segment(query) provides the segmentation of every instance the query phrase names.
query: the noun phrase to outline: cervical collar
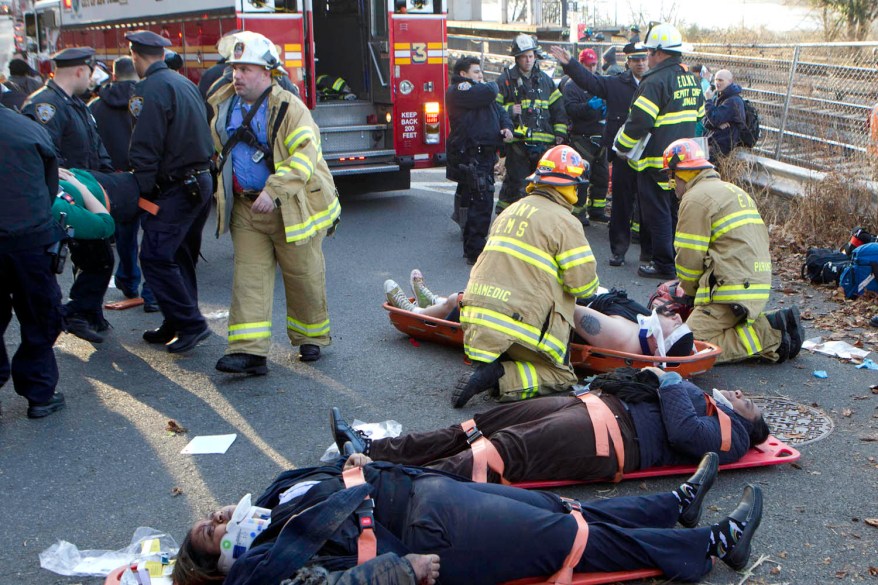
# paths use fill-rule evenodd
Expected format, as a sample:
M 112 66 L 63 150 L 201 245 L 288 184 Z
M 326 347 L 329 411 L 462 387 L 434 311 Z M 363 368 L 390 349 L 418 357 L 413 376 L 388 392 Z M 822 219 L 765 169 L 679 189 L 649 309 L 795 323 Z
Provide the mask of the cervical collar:
M 640 325 L 639 338 L 643 355 L 652 355 L 648 342 L 648 337 L 653 337 L 655 341 L 657 354 L 663 357 L 667 357 L 667 351 L 678 341 L 687 334 L 692 334 L 690 329 L 685 323 L 677 328 L 665 340 L 657 311 L 653 310 L 652 314 L 648 316 L 640 315 L 637 316 L 639 327 Z
M 221 540 L 220 551 L 220 558 L 218 564 L 220 571 L 227 574 L 233 563 L 248 550 L 257 536 L 270 525 L 271 510 L 251 505 L 251 495 L 247 494 L 240 500 L 227 525 L 226 533 Z

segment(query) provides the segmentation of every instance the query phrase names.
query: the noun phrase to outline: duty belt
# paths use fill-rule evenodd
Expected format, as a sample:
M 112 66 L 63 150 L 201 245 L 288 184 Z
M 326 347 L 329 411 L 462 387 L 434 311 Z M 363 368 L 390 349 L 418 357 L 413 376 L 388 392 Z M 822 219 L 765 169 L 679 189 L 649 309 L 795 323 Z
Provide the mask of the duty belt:
M 192 167 L 188 169 L 176 172 L 174 175 L 156 179 L 156 186 L 160 191 L 164 191 L 170 188 L 177 186 L 189 177 L 195 177 L 202 174 L 210 172 L 210 167 L 209 165 L 202 167 Z
M 233 195 L 241 197 L 251 202 L 255 202 L 255 201 L 260 195 L 261 191 L 253 190 L 248 190 L 244 189 L 242 190 L 235 190 Z

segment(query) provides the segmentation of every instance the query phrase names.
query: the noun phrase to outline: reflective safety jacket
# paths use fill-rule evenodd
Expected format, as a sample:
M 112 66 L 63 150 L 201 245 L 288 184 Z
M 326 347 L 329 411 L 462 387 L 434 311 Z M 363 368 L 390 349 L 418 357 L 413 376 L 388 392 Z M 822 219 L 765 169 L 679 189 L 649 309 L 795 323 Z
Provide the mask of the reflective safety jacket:
M 579 222 L 571 213 L 572 206 L 556 190 L 540 185 L 528 196 L 509 206 L 493 223 L 486 246 L 475 264 L 461 302 L 461 321 L 465 336 L 465 350 L 471 359 L 483 362 L 493 362 L 514 343 L 545 356 L 556 364 L 564 364 L 576 299 L 591 297 L 598 288 L 595 259 Z
M 678 224 L 675 236 L 676 260 L 676 272 L 685 293 L 695 298 L 696 306 L 714 303 L 739 305 L 747 311 L 748 320 L 752 321 L 762 312 L 769 298 L 772 272 L 768 233 L 755 203 L 747 193 L 733 184 L 722 181 L 716 171 L 708 169 L 698 174 L 692 181 L 680 204 Z
M 274 82 L 268 98 L 268 118 L 269 142 L 273 148 L 274 172 L 267 180 L 264 189 L 281 209 L 287 243 L 304 243 L 320 232 L 325 232 L 338 220 L 341 210 L 333 179 L 321 151 L 319 130 L 306 106 L 296 97 Z M 230 139 L 227 131 L 230 106 L 235 93 L 233 84 L 228 84 L 209 97 L 209 103 L 216 113 L 210 126 L 217 152 L 221 152 L 225 143 Z M 217 204 L 217 237 L 228 230 L 233 200 L 233 165 L 227 162 L 223 167 L 216 196 Z
M 500 91 L 496 98 L 497 102 L 506 109 L 512 119 L 515 129 L 522 125 L 527 128 L 527 137 L 516 136 L 515 140 L 521 142 L 546 143 L 554 144 L 556 137 L 566 137 L 568 120 L 564 107 L 562 94 L 556 87 L 552 79 L 535 64 L 529 77 L 523 76 L 517 66 L 506 67 L 496 81 Z M 512 109 L 515 104 L 520 104 L 522 109 L 521 116 L 514 115 Z
M 683 68 L 680 57 L 670 57 L 644 75 L 634 96 L 630 111 L 623 130 L 613 146 L 619 151 L 625 153 L 648 134 L 652 134 L 641 157 L 636 161 L 629 160 L 629 165 L 637 171 L 648 171 L 651 177 L 666 188 L 667 181 L 661 172 L 663 151 L 676 139 L 694 137 L 696 121 L 704 116 L 704 101 L 701 86 L 695 76 Z

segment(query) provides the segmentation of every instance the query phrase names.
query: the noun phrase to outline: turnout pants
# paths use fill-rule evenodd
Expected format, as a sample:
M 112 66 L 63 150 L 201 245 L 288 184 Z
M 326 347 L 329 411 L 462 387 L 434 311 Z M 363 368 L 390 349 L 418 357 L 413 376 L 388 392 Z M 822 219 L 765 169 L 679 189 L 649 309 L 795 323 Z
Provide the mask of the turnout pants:
M 591 141 L 591 137 L 586 135 L 573 135 L 571 139 L 571 146 L 590 164 L 589 182 L 587 186 L 582 185 L 578 186 L 578 199 L 572 213 L 577 217 L 581 217 L 587 212 L 599 212 L 606 207 L 606 199 L 609 186 L 609 170 L 605 148 Z M 602 135 L 597 135 L 595 139 L 600 140 Z
M 675 193 L 662 187 L 648 171 L 638 173 L 638 188 L 641 218 L 641 250 L 644 251 L 644 242 L 646 242 L 657 270 L 668 275 L 675 275 L 674 253 L 673 242 L 677 219 L 678 203 Z
M 100 324 L 103 319 L 103 302 L 106 291 L 113 273 L 114 257 L 112 246 L 108 240 L 74 240 L 70 244 L 71 256 L 74 274 L 74 281 L 69 294 L 70 301 L 65 305 L 64 311 L 66 316 L 81 316 L 93 324 Z
M 504 463 L 504 479 L 510 482 L 564 480 L 611 480 L 618 469 L 614 446 L 610 438 L 611 450 L 609 456 L 599 458 L 596 454 L 593 426 L 587 409 L 580 399 L 573 397 L 554 396 L 499 406 L 473 417 L 477 426 L 496 448 Z M 369 453 L 374 459 L 403 464 L 425 466 L 467 477 L 472 476 L 472 451 L 459 424 L 448 428 L 373 441 Z M 639 469 L 639 453 L 633 421 L 622 403 L 615 396 L 603 399 L 617 417 L 622 434 L 625 452 L 625 473 Z M 488 480 L 499 483 L 499 476 L 489 469 Z
M 287 243 L 282 215 L 279 208 L 264 215 L 251 212 L 252 203 L 241 197 L 234 197 L 230 226 L 235 255 L 232 300 L 230 311 L 227 353 L 245 353 L 267 357 L 271 342 L 271 330 L 276 266 L 280 266 L 285 292 L 287 308 L 287 334 L 292 345 L 311 344 L 325 347 L 330 344 L 330 327 L 326 296 L 325 277 L 325 265 L 322 247 L 324 236 L 322 232 L 300 245 Z
M 52 268 L 52 257 L 46 253 L 45 246 L 0 254 L 0 338 L 0 384 L 1 388 L 11 375 L 16 393 L 34 403 L 46 402 L 51 399 L 58 381 L 58 370 L 53 346 L 61 330 L 61 293 Z M 21 342 L 10 363 L 6 350 L 5 333 L 11 320 L 13 309 L 20 325 Z
M 569 553 L 577 531 L 577 524 L 557 495 L 546 492 L 528 491 L 500 485 L 459 482 L 443 476 L 425 475 L 414 479 L 407 526 L 400 539 L 413 553 L 437 553 L 442 561 L 441 578 L 444 585 L 493 584 L 527 576 L 548 576 L 558 570 Z M 706 555 L 711 527 L 691 529 L 673 529 L 679 516 L 677 499 L 670 493 L 606 499 L 582 504 L 582 513 L 589 526 L 589 537 L 582 557 L 575 570 L 579 572 L 604 572 L 659 567 L 669 579 L 697 581 L 711 569 L 712 562 Z
M 755 357 L 761 357 L 774 362 L 780 359 L 777 350 L 782 341 L 782 332 L 771 327 L 764 314 L 760 314 L 749 326 L 743 317 L 735 314 L 731 305 L 714 303 L 696 306 L 686 322 L 696 339 L 707 341 L 720 347 L 722 351 L 716 363 L 729 363 Z
M 501 360 L 504 370 L 504 374 L 499 381 L 499 402 L 509 402 L 523 400 L 534 397 L 568 391 L 577 381 L 576 375 L 569 363 L 558 364 L 544 355 L 514 343 L 505 352 Z
M 637 174 L 624 160 L 615 159 L 612 168 L 612 212 L 609 223 L 609 240 L 612 254 L 625 256 L 630 246 L 632 226 L 632 220 L 634 216 L 634 209 L 637 196 Z
M 499 200 L 494 211 L 499 215 L 508 206 L 522 198 L 525 194 L 525 179 L 534 172 L 542 154 L 553 145 L 546 143 L 527 144 L 520 142 L 513 142 L 506 146 L 505 170 L 506 174 L 499 195 Z
M 143 223 L 143 235 L 140 253 L 141 268 L 163 314 L 165 322 L 179 333 L 196 333 L 205 329 L 207 324 L 198 307 L 198 297 L 196 275 L 196 265 L 200 252 L 202 231 L 210 210 L 212 183 L 209 173 L 197 174 L 200 197 L 193 197 L 180 185 L 173 186 L 164 191 L 155 202 L 160 207 L 157 215 L 145 215 Z

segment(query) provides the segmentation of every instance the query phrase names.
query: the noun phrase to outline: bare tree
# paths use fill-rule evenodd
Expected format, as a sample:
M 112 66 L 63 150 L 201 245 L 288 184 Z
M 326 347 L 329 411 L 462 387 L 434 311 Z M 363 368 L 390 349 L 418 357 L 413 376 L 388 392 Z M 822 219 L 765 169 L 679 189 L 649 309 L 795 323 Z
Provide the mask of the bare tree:
M 822 19 L 824 27 L 824 34 L 827 40 L 836 40 L 843 32 L 846 40 L 859 41 L 865 40 L 869 35 L 873 24 L 878 18 L 878 0 L 811 0 L 815 5 L 822 10 Z

